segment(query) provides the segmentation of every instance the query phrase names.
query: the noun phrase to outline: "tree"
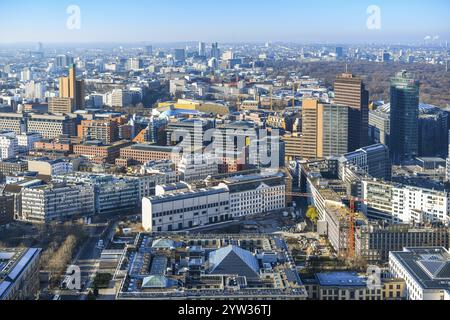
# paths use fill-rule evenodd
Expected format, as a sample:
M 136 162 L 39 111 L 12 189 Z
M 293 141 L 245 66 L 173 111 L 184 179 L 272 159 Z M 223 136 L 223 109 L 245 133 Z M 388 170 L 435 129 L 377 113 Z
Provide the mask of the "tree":
M 307 211 L 306 216 L 312 223 L 317 224 L 318 219 L 318 215 L 317 211 L 314 207 L 310 206 Z

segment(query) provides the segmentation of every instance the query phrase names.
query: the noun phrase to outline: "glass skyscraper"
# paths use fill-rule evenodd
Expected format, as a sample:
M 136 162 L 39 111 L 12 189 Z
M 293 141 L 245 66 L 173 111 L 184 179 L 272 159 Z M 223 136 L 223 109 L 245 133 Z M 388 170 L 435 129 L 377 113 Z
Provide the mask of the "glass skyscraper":
M 418 126 L 419 104 L 419 91 L 420 83 L 410 74 L 404 71 L 395 74 L 397 75 L 391 79 L 390 96 L 391 94 L 390 121 L 390 143 L 391 157 L 394 164 L 399 164 L 403 161 L 411 159 L 418 155 Z

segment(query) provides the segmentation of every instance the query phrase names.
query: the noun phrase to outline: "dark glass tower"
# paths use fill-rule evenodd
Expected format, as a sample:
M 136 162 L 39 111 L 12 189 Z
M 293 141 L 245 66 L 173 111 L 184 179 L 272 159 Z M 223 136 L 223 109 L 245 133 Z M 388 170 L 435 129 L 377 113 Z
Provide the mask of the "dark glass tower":
M 394 164 L 399 164 L 406 160 L 410 160 L 418 155 L 418 126 L 419 104 L 419 91 L 420 83 L 410 74 L 405 71 L 397 73 L 395 77 L 391 78 L 391 84 L 390 93 L 391 97 L 390 118 L 390 143 L 391 157 Z

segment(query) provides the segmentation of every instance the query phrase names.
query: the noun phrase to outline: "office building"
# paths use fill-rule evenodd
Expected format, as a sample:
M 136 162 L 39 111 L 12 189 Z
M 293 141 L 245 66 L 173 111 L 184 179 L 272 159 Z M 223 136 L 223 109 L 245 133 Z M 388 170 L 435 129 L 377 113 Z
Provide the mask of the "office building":
M 323 122 L 322 143 L 322 157 L 337 157 L 346 153 L 350 150 L 349 145 L 349 129 L 351 125 L 350 120 L 351 108 L 343 105 L 328 104 L 324 104 L 322 108 L 318 108 L 322 111 L 322 115 L 318 117 L 321 118 Z
M 24 188 L 22 192 L 22 219 L 26 221 L 35 222 L 41 222 L 62 221 L 71 219 L 75 216 L 79 217 L 87 215 L 92 215 L 95 213 L 94 198 L 94 188 L 88 185 L 71 185 L 55 183 L 53 184 Z
M 73 99 L 73 104 L 77 110 L 84 109 L 85 101 L 85 85 L 83 80 L 76 80 L 76 65 L 72 63 L 69 67 L 69 73 L 68 77 L 61 77 L 59 80 L 59 98 L 69 98 Z
M 385 145 L 389 145 L 390 125 L 390 120 L 389 113 L 385 111 L 377 109 L 373 111 L 369 111 L 369 143 L 375 144 L 380 143 Z
M 362 210 L 367 217 L 374 219 L 381 219 L 396 223 L 421 223 L 425 222 L 438 223 L 446 223 L 450 220 L 449 209 L 449 200 L 448 193 L 444 190 L 429 189 L 408 185 L 368 179 L 362 180 L 362 194 L 365 201 Z
M 117 122 L 109 119 L 102 120 L 83 120 L 79 126 L 78 124 L 77 136 L 83 141 L 101 141 L 106 144 L 110 144 L 118 141 L 119 137 L 119 130 Z
M 174 54 L 174 58 L 176 62 L 184 62 L 186 58 L 186 56 L 185 49 L 175 49 Z
M 58 138 L 63 135 L 76 136 L 76 129 L 77 119 L 72 116 L 66 115 L 43 115 L 33 114 L 29 116 L 27 123 L 27 133 L 38 133 L 44 138 L 51 139 Z
M 28 162 L 22 159 L 14 158 L 10 159 L 5 159 L 0 161 L 0 173 L 4 175 L 12 175 L 17 173 L 24 172 L 28 170 Z
M 100 141 L 88 141 L 81 144 L 75 145 L 73 146 L 73 150 L 74 154 L 82 156 L 88 159 L 91 163 L 100 164 L 114 164 L 116 160 L 120 157 L 120 150 L 127 147 L 131 145 L 131 143 L 127 141 L 120 141 L 110 144 L 105 144 Z
M 409 160 L 417 156 L 419 152 L 418 139 L 419 94 L 419 89 L 420 83 L 413 78 L 411 74 L 404 71 L 396 74 L 391 80 L 390 131 L 390 145 L 391 157 L 394 163 L 398 164 L 405 160 Z
M 132 95 L 130 91 L 123 89 L 114 89 L 111 94 L 110 96 L 112 101 L 108 104 L 113 107 L 119 107 L 121 108 L 130 106 L 132 103 Z
M 26 129 L 24 121 L 24 115 L 20 113 L 0 113 L 0 131 L 12 131 L 16 133 L 16 134 L 20 134 L 25 131 L 26 131 Z
M 42 250 L 38 248 L 0 248 L 0 301 L 11 300 L 34 300 L 39 290 L 40 280 L 39 281 L 40 259 Z
M 349 271 L 342 271 L 340 272 L 323 272 L 314 274 L 312 278 L 304 276 L 301 278 L 308 293 L 308 299 L 321 301 L 326 300 L 343 301 L 341 300 L 352 301 L 389 300 L 405 300 L 405 283 L 403 279 L 387 278 L 380 278 L 380 284 L 371 288 L 369 286 L 368 275 Z
M 338 76 L 334 84 L 334 94 L 335 92 L 334 103 L 350 107 L 349 114 L 348 130 L 349 134 L 348 139 L 348 150 L 353 151 L 368 145 L 368 128 L 369 106 L 369 92 L 366 90 L 365 85 L 361 78 L 360 78 L 348 73 L 343 74 Z
M 75 101 L 73 98 L 61 97 L 54 97 L 49 100 L 48 111 L 49 113 L 54 114 L 66 114 L 71 113 L 75 111 Z
M 203 42 L 199 42 L 198 47 L 198 55 L 201 57 L 206 57 L 206 44 Z
M 172 188 L 168 194 L 158 194 L 154 197 L 144 198 L 142 204 L 142 223 L 144 230 L 154 232 L 167 232 L 180 230 L 228 221 L 232 219 L 230 212 L 230 196 L 227 187 L 213 187 L 213 188 L 194 190 L 186 192 L 181 192 L 173 193 Z M 176 184 L 175 188 L 179 188 Z
M 173 147 L 161 146 L 149 144 L 138 144 L 123 148 L 120 149 L 120 158 L 116 160 L 116 164 L 126 166 L 130 164 L 139 164 L 143 165 L 153 160 L 173 160 L 176 164 L 181 158 L 180 149 L 177 147 Z
M 16 135 L 16 136 L 18 143 L 19 152 L 22 153 L 27 153 L 33 150 L 34 150 L 35 143 L 40 142 L 41 138 L 40 134 L 36 133 L 22 133 L 24 134 Z
M 442 247 L 431 247 L 427 248 L 404 248 L 404 251 L 391 252 L 389 258 L 389 271 L 396 277 L 404 279 L 406 283 L 406 296 L 408 300 L 449 300 L 450 282 L 450 252 L 446 249 Z
M 365 147 L 350 153 L 345 154 L 341 157 L 340 162 L 342 166 L 352 165 L 363 171 L 367 174 L 374 178 L 389 180 L 391 179 L 391 167 L 390 156 L 388 147 L 382 144 L 377 144 L 371 146 Z
M 423 247 L 444 247 L 448 248 L 450 244 L 450 231 L 444 226 L 419 225 L 405 224 L 390 224 L 382 222 L 376 222 L 374 221 L 357 227 L 355 237 L 355 251 L 357 256 L 362 258 L 369 263 L 378 265 L 388 262 L 389 258 L 389 252 L 402 250 L 406 247 L 412 247 L 416 248 Z
M 286 208 L 286 177 L 282 172 L 274 174 L 253 174 L 226 178 L 219 186 L 228 187 L 230 198 L 230 213 L 233 218 L 237 218 L 259 214 L 279 211 Z
M 181 181 L 188 182 L 200 181 L 205 179 L 209 176 L 216 175 L 218 174 L 218 165 L 219 159 L 214 156 L 206 154 L 187 154 L 182 157 L 180 161 L 177 165 L 177 170 Z
M 217 62 L 220 58 L 220 50 L 217 42 L 216 42 L 212 44 L 211 53 L 211 58 L 216 59 Z

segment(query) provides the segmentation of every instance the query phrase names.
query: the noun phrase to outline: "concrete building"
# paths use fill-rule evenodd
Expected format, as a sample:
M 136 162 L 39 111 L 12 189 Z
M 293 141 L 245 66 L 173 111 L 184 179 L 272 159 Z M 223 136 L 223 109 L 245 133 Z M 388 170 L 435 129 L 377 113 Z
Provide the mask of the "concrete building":
M 368 263 L 377 265 L 388 262 L 389 258 L 389 252 L 402 250 L 406 247 L 412 247 L 416 248 L 425 247 L 444 247 L 448 248 L 450 244 L 450 232 L 445 226 L 440 226 L 403 224 L 391 225 L 386 223 L 370 222 L 367 224 L 358 226 L 356 232 L 355 243 L 356 255 L 367 261 Z
M 16 133 L 16 134 L 20 134 L 25 131 L 24 115 L 20 113 L 0 113 L 0 131 L 12 131 Z
M 73 112 L 76 111 L 75 102 L 76 101 L 72 98 L 68 97 L 54 97 L 49 100 L 48 111 L 49 113 L 54 114 L 68 114 Z
M 206 179 L 209 176 L 218 174 L 218 163 L 219 159 L 214 156 L 206 154 L 187 154 L 182 157 L 180 161 L 177 165 L 177 170 L 181 181 L 190 182 L 197 181 Z
M 450 254 L 447 249 L 440 247 L 431 247 L 427 248 L 406 248 L 402 251 L 395 252 L 391 252 L 389 258 L 389 268 L 391 273 L 396 277 L 404 279 L 406 283 L 406 294 L 408 300 L 448 300 L 450 288 Z
M 385 145 L 389 145 L 390 125 L 390 118 L 388 113 L 378 110 L 369 111 L 369 143 L 374 144 L 380 143 Z
M 435 222 L 446 223 L 450 220 L 449 209 L 449 202 L 448 193 L 444 190 L 436 190 L 374 180 L 366 179 L 362 183 L 362 188 L 363 198 L 366 200 L 362 207 L 364 213 L 371 218 L 387 220 L 396 223 L 412 223 Z
M 228 187 L 230 198 L 230 213 L 233 218 L 237 218 L 282 210 L 287 207 L 286 200 L 286 183 L 285 176 L 282 172 L 274 174 L 258 174 L 237 176 L 225 179 L 219 186 Z
M 37 248 L 11 249 L 0 248 L 0 301 L 11 300 L 34 300 L 39 290 L 39 276 L 41 249 Z
M 18 155 L 19 149 L 18 145 L 18 141 L 14 132 L 7 132 L 1 133 L 0 131 L 0 158 L 1 160 L 14 158 Z
M 35 149 L 35 144 L 41 140 L 42 139 L 40 134 L 38 133 L 22 133 L 24 134 L 16 135 L 17 139 L 19 151 L 19 153 L 27 153 Z
M 57 138 L 63 135 L 76 136 L 76 120 L 73 116 L 63 115 L 41 115 L 33 114 L 28 118 L 27 125 L 27 133 L 39 133 L 43 138 L 52 139 Z
M 382 144 L 377 144 L 371 146 L 365 147 L 350 153 L 345 154 L 341 157 L 340 162 L 341 166 L 352 165 L 363 171 L 367 174 L 374 178 L 390 180 L 392 175 L 391 168 L 392 168 L 390 159 L 390 155 L 388 147 Z
M 232 219 L 230 212 L 230 196 L 227 187 L 212 187 L 214 188 L 196 190 L 174 194 L 162 195 L 143 199 L 142 206 L 142 223 L 144 230 L 154 232 L 168 232 L 180 230 L 228 221 Z
M 41 175 L 45 175 L 50 176 L 66 174 L 74 171 L 74 165 L 72 161 L 65 159 L 59 159 L 51 160 L 47 158 L 41 158 L 43 159 L 36 158 L 28 161 L 28 171 L 35 172 Z
M 54 184 L 24 188 L 22 192 L 22 219 L 26 221 L 39 222 L 62 221 L 67 219 L 71 219 L 75 216 L 93 215 L 95 213 L 94 198 L 94 188 L 88 185 L 81 184 L 79 185 L 71 185 L 54 183 Z

